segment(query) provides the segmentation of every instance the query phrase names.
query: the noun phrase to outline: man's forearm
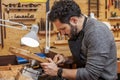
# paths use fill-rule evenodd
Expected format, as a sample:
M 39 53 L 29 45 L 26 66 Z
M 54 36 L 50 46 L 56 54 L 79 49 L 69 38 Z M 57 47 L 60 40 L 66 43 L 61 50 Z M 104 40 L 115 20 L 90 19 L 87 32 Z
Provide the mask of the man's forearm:
M 62 77 L 66 78 L 70 80 L 75 80 L 76 79 L 77 69 L 63 69 Z

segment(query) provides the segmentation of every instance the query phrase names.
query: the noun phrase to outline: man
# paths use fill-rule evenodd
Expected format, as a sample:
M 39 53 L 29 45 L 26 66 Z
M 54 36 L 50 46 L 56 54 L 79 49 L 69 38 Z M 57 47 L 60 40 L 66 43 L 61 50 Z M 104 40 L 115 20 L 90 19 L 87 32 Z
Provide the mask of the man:
M 55 25 L 58 31 L 60 31 L 61 34 L 70 36 L 69 37 L 69 41 L 68 39 L 70 49 L 72 53 L 72 55 L 77 66 L 77 69 L 62 69 L 55 64 L 64 63 L 70 59 L 68 59 L 61 55 L 56 55 L 53 60 L 49 58 L 48 57 L 48 61 L 51 63 L 41 63 L 41 65 L 43 68 L 46 74 L 50 75 L 51 76 L 56 76 L 63 77 L 70 80 L 112 80 L 116 80 L 117 78 L 117 68 L 116 49 L 115 45 L 114 38 L 111 32 L 106 25 L 101 22 L 94 19 L 88 18 L 83 15 L 78 5 L 72 0 L 58 0 L 60 1 L 56 1 L 52 7 L 49 17 L 50 21 Z

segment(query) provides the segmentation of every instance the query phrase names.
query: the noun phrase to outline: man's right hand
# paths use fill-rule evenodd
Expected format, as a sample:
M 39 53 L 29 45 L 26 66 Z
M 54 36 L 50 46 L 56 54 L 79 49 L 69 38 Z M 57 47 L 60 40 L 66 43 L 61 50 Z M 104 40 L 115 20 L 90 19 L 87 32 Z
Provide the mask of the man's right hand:
M 64 56 L 65 55 L 59 54 L 55 55 L 55 57 L 53 59 L 53 60 L 56 64 L 60 64 L 65 62 L 66 60 Z

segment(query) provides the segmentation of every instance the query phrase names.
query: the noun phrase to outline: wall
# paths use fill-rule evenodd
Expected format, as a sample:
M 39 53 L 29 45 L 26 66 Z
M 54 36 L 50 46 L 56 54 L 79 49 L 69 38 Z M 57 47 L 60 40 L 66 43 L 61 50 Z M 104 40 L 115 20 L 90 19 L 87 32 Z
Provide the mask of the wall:
M 22 46 L 20 45 L 20 41 L 21 37 L 25 35 L 27 32 L 28 34 L 28 31 L 24 31 L 8 28 L 6 28 L 6 39 L 4 39 L 4 48 L 2 48 L 4 49 L 0 48 L 0 55 L 5 55 L 12 54 L 8 51 L 10 46 L 14 46 L 19 48 L 23 48 L 24 49 L 29 50 L 34 53 L 35 52 L 41 52 L 40 49 L 40 47 L 35 48 L 25 47 L 27 46 Z M 5 6 L 2 5 L 3 15 L 6 15 L 4 16 L 6 20 L 7 19 L 11 16 L 14 16 L 14 14 L 18 14 L 22 15 L 23 13 L 23 15 L 27 13 L 31 13 L 29 14 L 33 13 L 35 16 L 36 20 L 31 22 L 32 21 L 27 21 L 27 24 L 30 23 L 32 24 L 30 25 L 26 25 L 29 27 L 33 24 L 38 24 L 36 23 L 40 22 L 40 18 L 42 17 L 45 18 L 46 17 L 45 10 L 46 12 L 45 8 L 46 4 L 44 3 L 34 3 L 37 4 L 41 4 L 41 6 L 39 6 L 37 10 L 33 12 L 33 11 L 26 10 L 28 11 L 24 10 L 19 11 L 17 10 L 9 11 L 9 15 L 5 10 Z M 2 0 L 2 3 L 7 4 L 11 3 L 14 4 L 18 3 L 18 0 Z M 41 39 L 40 43 L 43 44 L 44 47 L 45 40 L 46 39 Z M 28 4 L 30 3 L 25 3 Z M 6 24 L 8 24 L 7 22 Z M 42 45 L 41 46 L 42 48 Z
M 2 50 L 0 47 L 0 55 L 6 55 L 10 54 L 8 50 L 10 46 L 13 46 L 29 50 L 34 53 L 35 52 L 40 52 L 40 48 L 39 47 L 35 48 L 25 47 L 27 46 L 21 46 L 20 43 L 20 39 L 24 34 L 28 32 L 29 31 L 21 31 L 9 28 L 6 28 L 7 35 L 5 36 L 7 36 L 5 40 L 4 38 L 4 47 Z M 42 3 L 42 7 L 39 7 L 35 13 L 34 14 L 36 15 L 36 19 L 33 23 L 32 21 L 32 24 L 35 24 L 40 21 L 40 18 L 43 17 L 45 18 L 46 17 L 45 14 L 46 16 L 45 10 L 46 12 L 46 7 L 44 3 Z M 101 21 L 108 21 L 108 19 L 105 19 L 105 0 L 99 0 L 100 2 L 100 8 L 99 6 L 100 10 L 99 13 L 100 15 L 98 19 Z M 88 0 L 75 0 L 79 5 L 80 6 L 83 13 L 84 14 L 88 15 Z M 39 45 L 43 48 L 45 45 L 45 35 L 39 35 L 40 39 L 40 40 L 41 45 Z M 18 0 L 2 0 L 2 3 L 8 4 L 11 3 L 18 3 Z M 109 19 L 110 16 L 110 12 L 113 11 L 114 11 L 114 10 L 113 6 L 112 5 L 109 12 L 107 9 L 107 15 Z M 56 35 L 52 36 L 51 41 L 51 45 L 56 39 Z M 50 7 L 51 7 L 54 1 L 55 0 L 50 0 Z M 8 14 L 7 13 L 5 13 L 5 17 L 6 19 L 8 18 Z M 118 14 L 119 12 L 120 14 L 120 10 L 116 9 L 118 10 L 115 10 Z M 21 12 L 18 12 L 16 13 L 23 14 L 22 10 Z M 9 13 L 11 16 L 12 14 L 14 12 L 11 12 L 11 14 Z M 3 13 L 4 11 L 4 5 L 3 7 Z M 111 24 L 113 24 L 112 21 Z M 26 14 L 26 11 L 25 12 Z

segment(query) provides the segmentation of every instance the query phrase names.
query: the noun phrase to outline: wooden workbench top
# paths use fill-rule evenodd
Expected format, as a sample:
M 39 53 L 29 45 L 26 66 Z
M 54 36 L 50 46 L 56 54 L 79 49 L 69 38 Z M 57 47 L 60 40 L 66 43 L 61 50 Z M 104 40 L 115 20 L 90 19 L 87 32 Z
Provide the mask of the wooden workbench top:
M 22 75 L 20 72 L 20 71 L 23 67 L 23 65 L 10 65 L 6 66 L 0 66 L 0 80 L 34 80 L 30 78 Z

